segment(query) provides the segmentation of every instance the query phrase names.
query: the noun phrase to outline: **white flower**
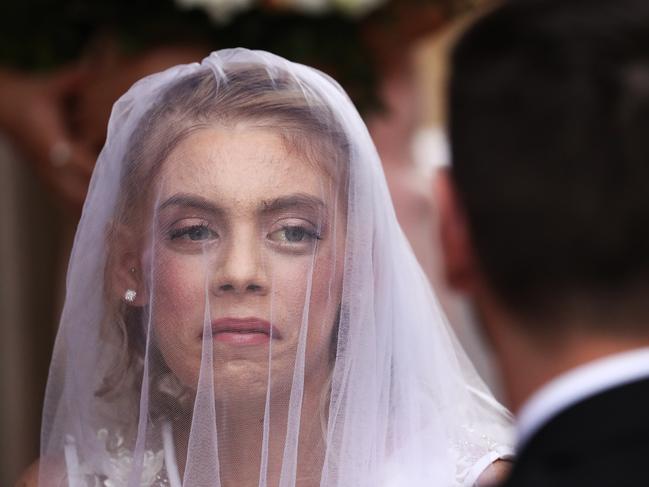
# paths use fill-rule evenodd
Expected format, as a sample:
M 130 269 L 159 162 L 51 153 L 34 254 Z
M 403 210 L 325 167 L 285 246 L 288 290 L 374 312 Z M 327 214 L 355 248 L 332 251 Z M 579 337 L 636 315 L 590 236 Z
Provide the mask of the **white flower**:
M 295 11 L 310 15 L 322 14 L 331 11 L 337 11 L 352 17 L 362 17 L 388 0 L 274 0 L 272 3 L 273 7 L 283 10 Z M 221 24 L 227 23 L 235 14 L 252 8 L 260 4 L 261 0 L 175 0 L 178 5 L 184 8 L 200 8 L 206 11 L 215 22 Z
M 274 3 L 283 8 L 303 12 L 309 14 L 316 14 L 328 11 L 335 10 L 347 15 L 357 17 L 363 16 L 387 1 L 388 0 L 279 0 Z
M 331 0 L 335 5 L 336 9 L 350 16 L 356 17 L 360 17 L 367 14 L 372 10 L 383 4 L 386 0 Z
M 187 8 L 201 8 L 206 11 L 211 18 L 216 22 L 222 24 L 228 22 L 232 16 L 239 12 L 246 10 L 252 7 L 256 0 L 176 0 L 176 3 L 182 7 Z
M 331 0 L 278 0 L 273 4 L 284 10 L 291 10 L 308 14 L 320 14 L 332 9 Z

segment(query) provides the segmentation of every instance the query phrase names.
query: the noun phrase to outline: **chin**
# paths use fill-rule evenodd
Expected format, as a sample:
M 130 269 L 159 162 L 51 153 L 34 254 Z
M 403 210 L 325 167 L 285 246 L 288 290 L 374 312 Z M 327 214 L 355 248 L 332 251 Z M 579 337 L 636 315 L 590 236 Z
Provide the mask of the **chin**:
M 222 364 L 215 364 L 214 371 L 214 389 L 217 403 L 237 405 L 239 407 L 259 409 L 262 414 L 264 409 L 269 387 L 269 375 L 267 359 L 262 363 L 243 360 L 237 360 Z M 293 380 L 293 368 L 273 367 L 270 373 L 270 393 L 272 402 L 279 400 L 288 402 Z

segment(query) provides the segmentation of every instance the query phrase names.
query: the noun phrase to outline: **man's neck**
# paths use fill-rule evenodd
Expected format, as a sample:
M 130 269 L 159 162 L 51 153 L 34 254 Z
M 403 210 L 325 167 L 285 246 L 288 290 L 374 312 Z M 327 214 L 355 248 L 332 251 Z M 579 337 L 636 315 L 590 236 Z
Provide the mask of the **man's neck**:
M 553 379 L 534 392 L 532 396 L 528 398 L 517 413 L 517 441 L 519 450 L 545 424 L 562 412 L 603 393 L 614 390 L 626 385 L 649 379 L 649 345 L 628 351 L 627 350 L 598 358 L 572 368 Z
M 502 372 L 505 389 L 507 393 L 509 405 L 514 413 L 518 413 L 522 405 L 538 390 L 551 381 L 570 370 L 603 358 L 639 348 L 649 346 L 649 337 L 638 338 L 623 336 L 615 336 L 591 333 L 586 331 L 562 334 L 554 339 L 546 337 L 541 340 L 523 334 L 517 330 L 510 329 L 502 332 L 500 338 L 494 343 Z

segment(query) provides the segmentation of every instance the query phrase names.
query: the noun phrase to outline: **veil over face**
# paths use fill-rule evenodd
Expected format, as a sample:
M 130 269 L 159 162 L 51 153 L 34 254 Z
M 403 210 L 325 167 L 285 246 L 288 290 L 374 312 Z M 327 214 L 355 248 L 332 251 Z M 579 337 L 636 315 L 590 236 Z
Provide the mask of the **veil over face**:
M 349 99 L 331 77 L 264 52 L 237 49 L 215 52 L 199 64 L 179 66 L 138 81 L 113 107 L 106 144 L 99 158 L 76 237 L 68 274 L 66 300 L 51 366 L 43 422 L 39 485 L 102 486 L 367 486 L 470 485 L 489 462 L 508 452 L 509 415 L 490 395 L 456 341 L 396 220 L 378 156 L 364 125 Z

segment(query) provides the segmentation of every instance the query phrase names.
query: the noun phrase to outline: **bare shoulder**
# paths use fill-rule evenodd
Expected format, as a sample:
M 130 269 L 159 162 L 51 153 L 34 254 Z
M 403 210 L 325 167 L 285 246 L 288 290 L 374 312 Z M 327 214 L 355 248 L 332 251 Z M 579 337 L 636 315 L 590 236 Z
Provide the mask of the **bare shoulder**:
M 64 464 L 62 461 L 53 461 L 43 462 L 39 459 L 32 463 L 23 473 L 16 483 L 14 487 L 38 487 L 39 474 L 42 470 L 42 476 L 47 479 L 47 486 L 54 486 L 67 485 L 66 480 L 66 476 Z
M 512 466 L 511 461 L 505 460 L 497 460 L 486 468 L 480 476 L 476 484 L 479 487 L 488 487 L 500 485 L 507 477 Z
M 16 483 L 14 487 L 34 487 L 38 485 L 38 480 L 39 464 L 41 463 L 37 460 L 26 469 Z

